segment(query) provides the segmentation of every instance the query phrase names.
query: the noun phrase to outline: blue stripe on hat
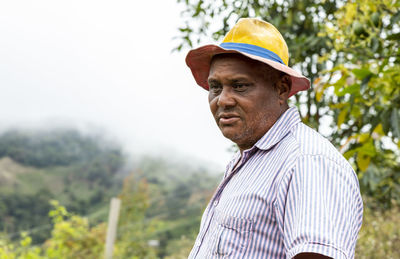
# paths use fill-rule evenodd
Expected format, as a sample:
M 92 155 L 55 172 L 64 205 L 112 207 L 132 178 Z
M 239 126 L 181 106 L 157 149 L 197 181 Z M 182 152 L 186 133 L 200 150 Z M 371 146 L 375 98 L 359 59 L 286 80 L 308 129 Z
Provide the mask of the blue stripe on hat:
M 240 43 L 227 42 L 219 44 L 221 48 L 235 50 L 249 54 L 255 55 L 261 57 L 277 62 L 284 64 L 284 63 L 280 57 L 275 53 L 267 49 L 255 45 L 244 43 Z

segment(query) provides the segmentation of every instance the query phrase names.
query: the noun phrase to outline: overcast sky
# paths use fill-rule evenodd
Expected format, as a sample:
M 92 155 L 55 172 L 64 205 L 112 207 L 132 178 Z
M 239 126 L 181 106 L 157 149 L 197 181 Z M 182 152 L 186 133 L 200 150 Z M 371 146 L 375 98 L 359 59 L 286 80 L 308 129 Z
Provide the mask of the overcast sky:
M 120 140 L 126 149 L 141 153 L 160 153 L 190 157 L 214 164 L 222 170 L 232 154 L 226 151 L 232 143 L 223 137 L 214 122 L 208 107 L 207 92 L 197 86 L 184 62 L 186 50 L 181 53 L 170 53 L 177 43 L 171 39 L 177 35 L 177 28 L 180 23 L 180 11 L 175 0 L 130 1 L 58 1 L 54 0 L 42 1 L 16 1 L 0 0 L 0 78 L 1 100 L 0 116 L 1 130 L 16 125 L 28 127 L 32 125 L 51 126 L 61 122 L 65 125 L 91 125 L 101 129 Z

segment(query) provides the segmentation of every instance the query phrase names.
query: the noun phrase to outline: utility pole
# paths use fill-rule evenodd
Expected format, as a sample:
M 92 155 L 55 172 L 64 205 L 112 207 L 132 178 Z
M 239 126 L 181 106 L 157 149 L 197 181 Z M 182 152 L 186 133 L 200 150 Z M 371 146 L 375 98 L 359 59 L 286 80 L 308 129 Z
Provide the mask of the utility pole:
M 113 253 L 114 244 L 116 237 L 118 221 L 120 208 L 121 200 L 117 198 L 112 198 L 110 204 L 110 209 L 109 214 L 107 231 L 105 249 L 105 259 L 112 259 Z

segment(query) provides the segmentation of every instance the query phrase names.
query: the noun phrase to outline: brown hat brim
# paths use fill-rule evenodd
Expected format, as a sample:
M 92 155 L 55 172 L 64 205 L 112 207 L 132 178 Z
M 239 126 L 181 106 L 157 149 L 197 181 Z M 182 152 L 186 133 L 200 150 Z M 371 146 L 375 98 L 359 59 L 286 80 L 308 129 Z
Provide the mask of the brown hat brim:
M 291 68 L 281 63 L 265 58 L 239 51 L 235 50 L 225 49 L 219 46 L 215 45 L 206 45 L 189 51 L 186 57 L 186 64 L 189 66 L 197 84 L 207 90 L 209 90 L 208 79 L 210 69 L 211 61 L 214 56 L 218 54 L 227 53 L 236 53 L 241 54 L 247 57 L 261 62 L 269 65 L 275 69 L 283 72 L 289 75 L 292 81 L 292 85 L 289 97 L 295 94 L 300 91 L 306 90 L 310 88 L 310 81 L 305 77 L 298 72 Z

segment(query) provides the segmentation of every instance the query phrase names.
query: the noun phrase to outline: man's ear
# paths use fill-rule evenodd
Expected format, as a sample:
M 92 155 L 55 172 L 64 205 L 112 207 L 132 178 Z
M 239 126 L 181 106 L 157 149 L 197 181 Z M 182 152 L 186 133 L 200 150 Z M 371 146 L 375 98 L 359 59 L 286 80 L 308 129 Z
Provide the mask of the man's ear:
M 291 86 L 292 82 L 290 76 L 286 74 L 283 74 L 278 80 L 276 84 L 276 89 L 280 99 L 281 103 L 282 104 L 286 103 L 288 98 L 289 98 L 289 92 L 290 94 Z

